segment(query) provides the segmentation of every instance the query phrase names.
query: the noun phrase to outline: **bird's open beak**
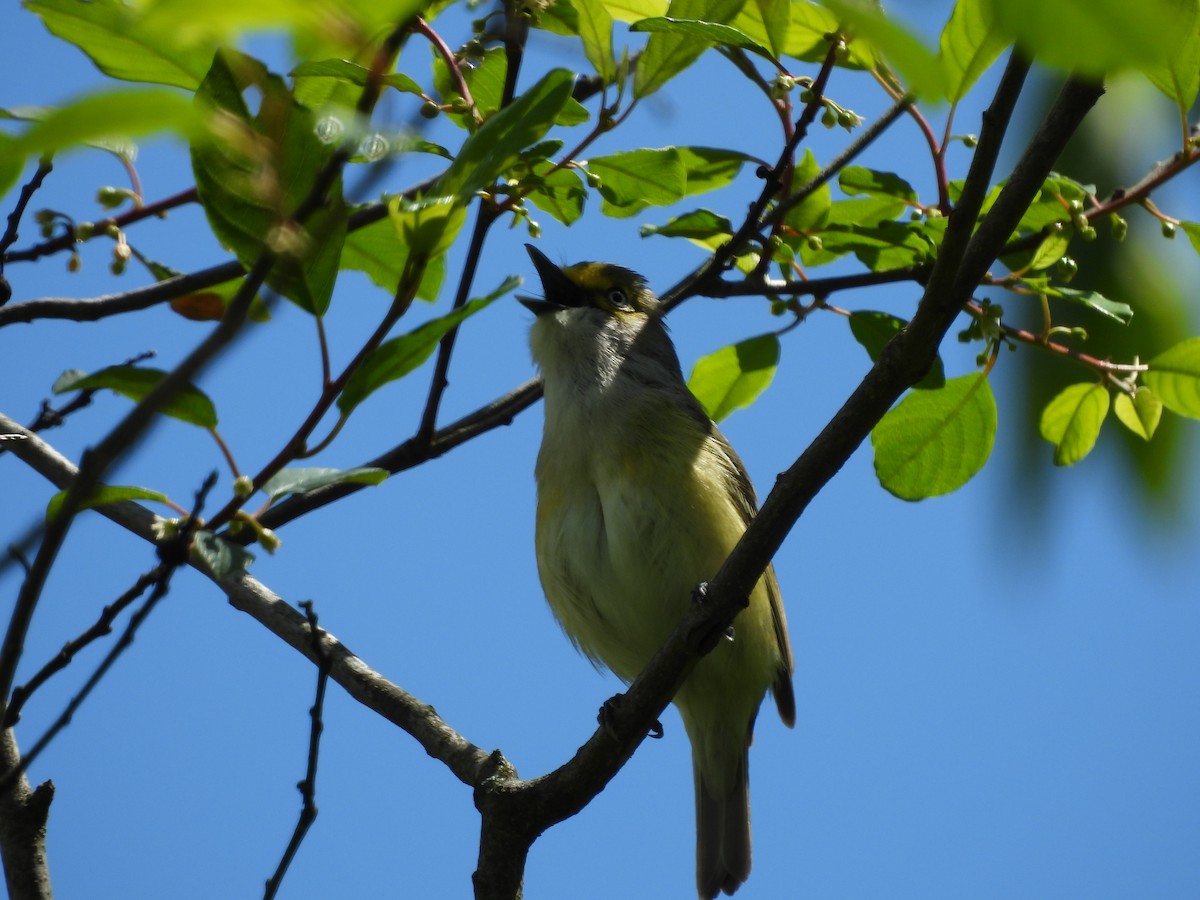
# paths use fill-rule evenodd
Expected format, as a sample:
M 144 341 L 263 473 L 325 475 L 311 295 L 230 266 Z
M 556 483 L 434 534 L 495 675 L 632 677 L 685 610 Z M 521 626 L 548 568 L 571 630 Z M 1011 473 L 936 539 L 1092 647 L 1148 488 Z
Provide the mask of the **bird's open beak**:
M 580 289 L 544 254 L 531 244 L 525 244 L 526 249 L 533 262 L 542 283 L 544 299 L 540 299 L 518 295 L 516 299 L 537 316 L 565 308 L 583 305 Z

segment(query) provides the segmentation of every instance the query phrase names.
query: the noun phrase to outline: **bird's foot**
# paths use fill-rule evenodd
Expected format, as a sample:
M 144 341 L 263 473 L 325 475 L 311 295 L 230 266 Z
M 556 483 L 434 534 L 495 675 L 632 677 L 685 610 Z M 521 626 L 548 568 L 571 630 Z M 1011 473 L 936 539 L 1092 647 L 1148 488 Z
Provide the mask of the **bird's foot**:
M 617 694 L 605 701 L 598 712 L 597 721 L 601 726 L 614 740 L 618 738 L 616 723 L 619 708 L 624 698 L 624 694 Z M 653 739 L 661 739 L 665 733 L 661 722 L 656 720 L 651 727 L 648 736 Z

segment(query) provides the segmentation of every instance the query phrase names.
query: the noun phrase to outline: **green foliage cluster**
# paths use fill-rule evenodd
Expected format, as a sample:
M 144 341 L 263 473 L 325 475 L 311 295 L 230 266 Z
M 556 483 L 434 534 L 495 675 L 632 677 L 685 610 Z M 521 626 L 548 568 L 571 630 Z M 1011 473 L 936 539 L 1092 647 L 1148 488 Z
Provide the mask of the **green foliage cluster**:
M 642 227 L 642 235 L 691 241 L 711 255 L 668 303 L 693 295 L 760 294 L 788 325 L 719 350 L 697 363 L 690 385 L 715 419 L 749 404 L 772 382 L 787 330 L 814 311 L 846 314 L 853 337 L 877 360 L 907 321 L 890 313 L 840 310 L 828 302 L 840 282 L 812 274 L 836 262 L 862 274 L 855 286 L 923 280 L 937 258 L 964 181 L 946 172 L 946 149 L 953 140 L 974 146 L 974 136 L 951 134 L 954 108 L 998 57 L 1011 48 L 1054 66 L 1100 78 L 1119 70 L 1136 72 L 1159 89 L 1182 123 L 1180 151 L 1133 189 L 1107 197 L 1065 175 L 1052 175 L 1023 217 L 986 284 L 1038 302 L 1046 316 L 1040 334 L 1009 326 L 994 301 L 969 302 L 963 341 L 978 343 L 981 371 L 948 378 L 941 360 L 876 427 L 872 439 L 880 483 L 899 498 L 918 499 L 956 490 L 988 461 L 998 419 L 988 377 L 1003 346 L 1043 347 L 1088 368 L 1090 379 L 1065 389 L 1042 411 L 1041 430 L 1059 465 L 1072 465 L 1090 452 L 1110 408 L 1133 434 L 1150 441 L 1163 412 L 1200 418 L 1200 339 L 1186 340 L 1143 361 L 1116 362 L 1075 349 L 1082 329 L 1055 326 L 1054 311 L 1065 304 L 1123 324 L 1135 314 L 1127 302 L 1068 286 L 1079 269 L 1070 252 L 1080 242 L 1124 237 L 1126 209 L 1142 207 L 1170 237 L 1180 228 L 1200 252 L 1200 224 L 1176 220 L 1150 203 L 1149 194 L 1200 158 L 1187 118 L 1200 88 L 1200 5 L 1189 0 L 1044 4 L 1033 0 L 960 0 L 933 48 L 870 3 L 847 0 L 515 0 L 478 18 L 454 50 L 435 27 L 446 2 L 338 0 L 316 5 L 267 0 L 221 3 L 25 0 L 24 7 L 114 79 L 132 83 L 52 109 L 6 110 L 17 130 L 0 135 L 0 193 L 15 187 L 27 161 L 87 145 L 118 153 L 131 165 L 129 139 L 171 131 L 189 143 L 197 199 L 215 236 L 246 272 L 262 267 L 265 285 L 312 315 L 320 328 L 341 271 L 360 270 L 396 298 L 387 317 L 342 373 L 328 376 L 312 420 L 335 406 L 339 421 L 323 442 L 303 431 L 249 485 L 272 501 L 330 481 L 291 477 L 287 466 L 318 451 L 375 391 L 415 370 L 465 322 L 519 283 L 513 278 L 472 300 L 470 271 L 462 274 L 450 309 L 400 337 L 387 337 L 414 299 L 434 301 L 447 292 L 446 252 L 463 238 L 470 208 L 479 210 L 472 242 L 498 220 L 522 223 L 536 236 L 535 209 L 568 226 L 582 222 L 590 197 L 605 216 L 623 218 L 725 187 L 750 165 L 771 185 L 741 219 L 702 206 Z M 595 157 L 586 150 L 705 53 L 721 54 L 758 89 L 781 124 L 779 161 L 760 161 L 736 146 L 632 147 Z M 834 68 L 870 78 L 922 127 L 937 176 L 937 197 L 922 197 L 906 178 L 851 162 L 890 122 L 870 124 L 831 97 L 825 84 Z M 413 152 L 446 161 L 437 175 L 372 205 L 352 206 L 342 196 L 342 166 L 373 164 Z M 97 226 L 49 213 L 39 219 L 48 242 L 63 228 L 70 240 L 114 239 L 114 272 L 132 256 L 123 225 L 135 221 L 146 198 L 110 187 L 102 198 L 112 207 L 136 206 Z M 571 39 L 590 71 L 549 70 L 516 92 L 517 48 L 530 28 Z M 380 92 L 394 92 L 419 115 L 453 123 L 457 140 L 444 146 L 372 125 L 371 110 Z M 56 392 L 108 389 L 141 401 L 167 373 L 128 365 L 63 375 Z M 244 33 L 266 26 L 289 32 L 297 59 L 286 75 L 233 48 Z M 179 314 L 206 320 L 228 315 L 240 282 L 225 280 L 167 297 Z M 216 433 L 217 410 L 197 388 L 184 384 L 159 411 Z M 851 134 L 846 153 L 825 163 L 799 144 L 815 122 Z M 922 104 L 950 104 L 940 139 L 921 112 Z M 165 264 L 143 259 L 153 277 L 168 286 L 180 275 Z M 240 510 L 240 495 L 217 524 L 256 520 Z M 980 214 L 986 213 L 1004 185 L 995 184 Z M 291 478 L 288 492 L 271 489 L 280 477 Z M 721 271 L 740 273 L 741 282 L 721 281 Z M 266 319 L 256 298 L 251 318 Z

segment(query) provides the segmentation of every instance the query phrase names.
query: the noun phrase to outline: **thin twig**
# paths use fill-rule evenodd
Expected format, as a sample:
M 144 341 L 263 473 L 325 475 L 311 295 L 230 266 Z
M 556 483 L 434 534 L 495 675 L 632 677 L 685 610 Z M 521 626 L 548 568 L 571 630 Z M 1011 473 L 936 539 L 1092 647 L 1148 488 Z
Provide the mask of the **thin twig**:
M 320 737 L 323 731 L 323 709 L 330 673 L 331 659 L 322 642 L 317 616 L 311 600 L 299 604 L 305 615 L 311 634 L 312 651 L 317 661 L 318 674 L 315 700 L 309 711 L 311 723 L 305 777 L 297 786 L 302 796 L 302 806 L 296 826 L 276 870 L 265 886 L 264 900 L 273 900 L 299 847 L 318 814 L 315 798 Z
M 38 166 L 31 178 L 22 188 L 19 194 L 14 208 L 7 218 L 7 227 L 0 239 L 0 258 L 5 262 L 9 261 L 4 256 L 8 249 L 19 237 L 18 231 L 21 219 L 32 197 L 41 186 L 47 176 L 53 169 L 52 160 L 48 157 L 43 157 L 39 162 Z M 0 261 L 0 272 L 3 272 L 3 263 Z
M 215 470 L 206 479 L 196 494 L 192 515 L 186 520 L 176 536 L 157 547 L 162 564 L 153 589 L 143 605 L 133 613 L 124 631 L 78 692 L 70 700 L 64 710 L 19 762 L 0 777 L 0 791 L 4 791 L 28 769 L 49 744 L 72 720 L 74 714 L 125 650 L 132 644 L 138 629 L 168 591 L 172 576 L 178 567 L 188 562 L 188 546 L 199 521 L 199 514 L 209 493 L 218 480 Z
M 77 637 L 68 641 L 59 652 L 25 683 L 14 688 L 1 727 L 8 728 L 17 724 L 20 718 L 20 712 L 30 696 L 56 673 L 65 669 L 82 649 L 102 637 L 111 633 L 113 623 L 118 615 L 153 585 L 159 582 L 166 575 L 162 564 L 141 575 L 133 585 L 112 603 L 104 607 L 97 621 Z

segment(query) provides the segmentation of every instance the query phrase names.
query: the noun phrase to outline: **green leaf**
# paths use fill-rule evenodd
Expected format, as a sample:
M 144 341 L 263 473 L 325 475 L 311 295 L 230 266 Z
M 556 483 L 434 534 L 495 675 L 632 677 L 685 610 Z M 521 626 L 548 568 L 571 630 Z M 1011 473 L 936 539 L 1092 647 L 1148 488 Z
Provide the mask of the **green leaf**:
M 1058 286 L 1049 286 L 1043 290 L 1048 296 L 1065 299 L 1069 301 L 1086 307 L 1112 320 L 1128 325 L 1134 314 L 1132 307 L 1122 302 L 1112 300 L 1095 291 L 1081 290 Z
M 658 17 L 639 21 L 630 26 L 630 30 L 636 32 L 665 33 L 689 36 L 695 40 L 749 51 L 774 63 L 778 62 L 771 51 L 733 26 L 693 19 L 679 19 L 667 17 Z
M 466 319 L 488 306 L 500 296 L 514 289 L 521 281 L 513 276 L 508 278 L 494 291 L 484 297 L 473 299 L 458 309 L 439 318 L 427 322 L 405 335 L 389 340 L 372 351 L 350 377 L 336 403 L 343 417 L 348 416 L 362 401 L 383 385 L 403 377 L 417 368 L 430 356 L 443 336 Z
M 1194 103 L 1200 90 L 1200 25 L 1193 17 L 1191 37 L 1184 42 L 1174 54 L 1164 57 L 1161 62 L 1147 66 L 1145 70 L 1148 77 L 1159 89 L 1174 101 L 1181 112 L 1186 115 Z M 1200 6 L 1193 4 L 1193 16 L 1200 16 Z
M 840 188 L 848 195 L 858 195 L 881 196 L 898 200 L 905 205 L 918 203 L 918 195 L 908 182 L 894 173 L 878 171 L 859 166 L 848 166 L 839 173 L 838 180 Z
M 1145 385 L 1138 387 L 1133 396 L 1123 392 L 1117 394 L 1114 403 L 1114 410 L 1120 422 L 1136 435 L 1144 440 L 1149 441 L 1153 436 L 1161 418 L 1164 403 Z
M 992 0 L 994 21 L 1028 53 L 1044 63 L 1082 74 L 1096 76 L 1117 69 L 1135 67 L 1150 72 L 1160 72 L 1172 60 L 1185 58 L 1195 33 L 1196 9 L 1193 0 L 1141 0 L 1133 4 L 1125 0 L 1056 0 L 1052 5 L 1039 0 Z
M 168 373 L 155 369 L 123 365 L 104 368 L 90 375 L 78 370 L 69 370 L 58 378 L 51 389 L 56 395 L 78 390 L 110 389 L 139 403 Z M 203 428 L 212 429 L 217 426 L 217 415 L 213 403 L 203 392 L 191 385 L 185 385 L 169 398 L 159 411 L 166 415 Z
M 784 222 L 788 227 L 798 232 L 807 232 L 821 229 L 829 219 L 832 193 L 827 181 L 787 212 Z M 794 184 L 800 189 L 814 180 L 821 173 L 822 168 L 810 149 L 806 149 L 804 155 L 794 170 Z
M 848 317 L 852 335 L 867 351 L 873 362 L 878 360 L 887 344 L 901 329 L 907 325 L 907 321 L 886 313 L 869 311 L 855 311 Z M 943 362 L 939 354 L 928 372 L 914 387 L 920 389 L 941 389 L 946 382 Z
M 587 169 L 602 180 L 599 189 L 603 199 L 603 210 L 606 215 L 621 217 L 630 216 L 650 205 L 668 205 L 681 199 L 687 190 L 687 174 L 678 148 L 671 147 L 662 149 L 638 149 L 587 160 Z
M 103 142 L 122 141 L 145 134 L 167 130 L 186 135 L 197 132 L 202 119 L 188 101 L 176 93 L 160 89 L 122 89 L 92 95 L 48 111 L 34 121 L 26 131 L 0 144 L 0 165 L 11 165 L 30 156 L 55 153 L 68 148 Z
M 378 221 L 349 233 L 344 244 L 340 265 L 344 268 L 365 272 L 372 281 L 390 294 L 395 292 L 401 284 L 408 258 L 408 249 L 399 236 L 390 218 Z M 437 297 L 445 274 L 444 255 L 432 259 L 426 264 L 416 295 L 419 300 L 434 301 Z
M 585 55 L 605 84 L 610 84 L 616 79 L 616 66 L 614 61 L 612 33 L 613 29 L 613 18 L 601 0 L 573 0 L 573 4 L 579 14 L 579 35 L 582 42 Z
M 960 101 L 979 77 L 986 71 L 1009 43 L 995 23 L 992 8 L 993 0 L 959 0 L 941 34 L 938 57 L 941 64 L 946 86 L 946 98 L 953 103 Z
M 1054 228 L 1043 238 L 1029 263 L 1027 268 L 1033 271 L 1040 271 L 1056 265 L 1065 254 L 1069 246 L 1074 230 L 1070 228 L 1064 227 L 1060 228 Z
M 687 146 L 674 147 L 684 169 L 686 178 L 685 195 L 691 196 L 720 188 L 732 182 L 746 162 L 754 161 L 752 157 L 738 151 L 718 148 Z
M 304 468 L 285 468 L 272 477 L 261 488 L 273 502 L 289 494 L 303 494 L 331 484 L 344 483 L 357 483 L 377 485 L 386 480 L 389 474 L 386 469 L 375 467 L 359 467 L 343 470 L 332 468 L 308 467 Z
M 359 87 L 365 87 L 370 79 L 370 69 L 343 59 L 326 59 L 304 62 L 292 69 L 288 74 L 294 78 L 332 78 Z M 397 71 L 383 76 L 381 83 L 402 92 L 418 95 L 424 94 L 421 86 L 409 76 Z
M 748 406 L 769 386 L 777 369 L 780 352 L 779 340 L 775 333 L 767 333 L 723 348 L 697 361 L 687 384 L 713 421 L 721 421 L 736 409 Z
M 160 492 L 133 486 L 116 486 L 102 485 L 94 489 L 91 493 L 78 507 L 79 511 L 126 501 L 146 500 L 165 503 L 168 499 L 166 495 Z M 67 491 L 60 491 L 53 496 L 47 505 L 46 520 L 49 521 L 57 515 L 66 497 Z
M 672 78 L 691 65 L 711 44 L 706 41 L 699 41 L 692 35 L 684 33 L 652 32 L 635 70 L 634 99 L 642 99 L 656 92 Z M 697 20 L 710 23 L 728 23 L 738 12 L 746 0 L 671 0 L 666 15 L 675 20 Z
M 939 99 L 947 94 L 946 79 L 940 61 L 915 35 L 884 15 L 880 9 L 861 0 L 821 0 L 822 4 L 833 10 L 855 35 L 855 41 L 864 40 L 883 53 L 897 72 L 907 81 L 909 89 L 923 99 Z
M 587 194 L 587 190 L 578 172 L 570 168 L 554 168 L 552 164 L 546 162 L 535 167 L 531 182 L 540 185 L 527 195 L 529 200 L 534 206 L 547 212 L 563 224 L 570 225 L 582 215 Z
M 1093 383 L 1082 383 L 1068 386 L 1049 402 L 1042 413 L 1039 426 L 1042 438 L 1055 445 L 1054 464 L 1060 466 L 1072 466 L 1088 455 L 1094 446 L 1110 405 L 1109 393 L 1105 385 Z
M 1143 374 L 1142 380 L 1159 397 L 1166 408 L 1178 414 L 1191 418 L 1200 418 L 1200 337 L 1192 337 L 1172 347 L 1147 362 L 1150 370 Z
M 668 0 L 602 0 L 603 5 L 615 20 L 627 23 L 632 23 L 641 19 L 665 15 L 668 9 L 669 4 Z
M 1200 255 L 1200 224 L 1196 223 L 1180 221 L 1177 227 L 1184 231 L 1196 253 Z
M 965 484 L 987 463 L 994 441 L 997 424 L 996 406 L 986 374 L 982 373 L 948 380 L 941 389 L 911 392 L 881 419 L 871 433 L 877 478 L 886 490 L 901 499 L 913 501 L 950 493 Z
M 412 200 L 398 194 L 388 202 L 388 213 L 398 236 L 407 249 L 414 265 L 442 255 L 452 246 L 466 217 L 466 207 L 458 203 L 456 197 L 418 197 Z
M 81 49 L 103 73 L 118 79 L 175 86 L 193 90 L 200 84 L 213 58 L 211 45 L 201 44 L 189 45 L 166 34 L 149 32 L 143 27 L 137 8 L 118 0 L 24 0 L 24 7 L 39 15 L 49 32 Z
M 439 193 L 456 195 L 465 200 L 471 198 L 475 192 L 489 186 L 510 166 L 520 158 L 521 151 L 542 139 L 570 98 L 575 78 L 574 72 L 555 68 L 511 104 L 490 116 L 479 129 L 465 141 L 457 157 L 439 181 L 437 188 Z
M 757 43 L 767 47 L 776 58 L 785 53 L 789 45 L 792 4 L 789 0 L 751 0 L 744 4 L 738 15 L 729 23 L 735 28 Z
M 335 149 L 319 139 L 315 114 L 295 101 L 280 78 L 268 72 L 262 63 L 232 50 L 220 50 L 197 94 L 197 105 L 218 112 L 223 125 L 222 139 L 196 140 L 191 147 L 193 174 L 208 221 L 218 239 L 235 253 L 244 267 L 250 270 L 267 247 L 276 251 L 279 259 L 267 278 L 267 284 L 304 309 L 319 316 L 327 310 L 337 273 L 346 231 L 346 215 L 339 178 L 328 192 L 328 202 L 308 218 L 298 234 L 291 216 L 312 190 L 316 177 Z M 253 93 L 259 101 L 258 114 L 251 116 L 242 94 Z
M 707 209 L 698 209 L 670 219 L 666 224 L 659 226 L 646 224 L 640 227 L 640 234 L 644 237 L 658 235 L 666 237 L 683 237 L 711 250 L 732 236 L 732 224 L 730 220 Z
M 500 109 L 507 68 L 507 55 L 502 47 L 491 47 L 485 51 L 482 58 L 474 65 L 463 68 L 463 75 L 472 98 L 481 117 L 488 118 Z M 458 83 L 451 75 L 443 57 L 432 46 L 434 81 L 436 89 L 446 103 L 461 97 Z M 474 131 L 476 126 L 476 120 L 465 111 L 461 113 L 447 112 L 448 118 L 459 126 Z
M 247 569 L 256 558 L 241 546 L 230 542 L 207 530 L 198 530 L 194 536 L 192 549 L 209 572 L 212 577 L 219 580 Z

